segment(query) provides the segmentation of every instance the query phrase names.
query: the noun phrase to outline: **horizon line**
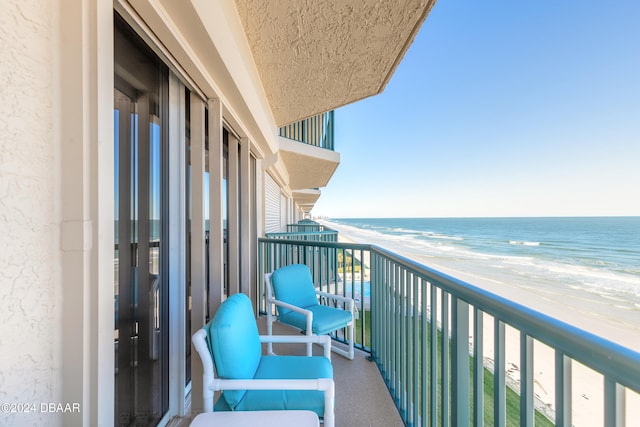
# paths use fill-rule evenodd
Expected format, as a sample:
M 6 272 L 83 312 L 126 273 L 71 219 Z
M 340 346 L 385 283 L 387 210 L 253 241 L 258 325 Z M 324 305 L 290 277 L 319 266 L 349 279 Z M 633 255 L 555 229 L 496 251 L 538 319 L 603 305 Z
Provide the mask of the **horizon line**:
M 504 216 L 338 216 L 316 215 L 310 215 L 314 218 L 323 219 L 323 218 L 332 219 L 495 219 L 518 218 L 598 218 L 640 218 L 640 215 L 526 215 Z

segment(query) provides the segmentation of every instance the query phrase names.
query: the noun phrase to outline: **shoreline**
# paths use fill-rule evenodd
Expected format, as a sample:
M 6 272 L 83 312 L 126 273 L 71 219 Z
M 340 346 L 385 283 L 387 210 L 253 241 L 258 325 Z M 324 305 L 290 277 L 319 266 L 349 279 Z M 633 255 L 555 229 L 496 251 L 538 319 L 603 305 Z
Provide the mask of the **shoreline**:
M 597 317 L 587 308 L 565 303 L 567 297 L 577 298 L 574 294 L 569 295 L 536 289 L 528 289 L 508 284 L 499 277 L 486 277 L 477 271 L 463 271 L 443 265 L 428 257 L 422 257 L 398 251 L 399 254 L 441 272 L 564 322 L 607 339 L 637 352 L 640 351 L 640 324 L 634 324 L 635 328 L 629 328 L 611 318 Z M 604 424 L 604 399 L 602 375 L 573 360 L 572 365 L 572 422 L 574 426 L 595 426 Z M 555 354 L 553 349 L 534 339 L 534 397 L 538 402 L 536 409 L 552 414 L 555 410 Z M 505 333 L 505 362 L 508 386 L 519 392 L 520 374 L 520 332 L 506 324 Z M 493 340 L 493 317 L 485 313 L 483 326 L 484 334 L 484 365 L 493 372 L 494 345 Z M 627 390 L 626 420 L 640 420 L 640 395 Z M 351 234 L 338 225 L 331 223 L 326 225 L 338 231 L 339 242 L 350 243 L 361 243 Z M 470 341 L 474 330 L 470 325 Z

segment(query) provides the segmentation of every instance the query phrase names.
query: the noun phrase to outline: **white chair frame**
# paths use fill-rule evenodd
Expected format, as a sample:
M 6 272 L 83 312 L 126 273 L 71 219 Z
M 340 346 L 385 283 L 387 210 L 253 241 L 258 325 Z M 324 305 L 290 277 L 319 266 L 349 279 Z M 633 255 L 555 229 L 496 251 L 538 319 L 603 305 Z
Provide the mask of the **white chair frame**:
M 324 409 L 323 422 L 325 427 L 335 427 L 334 403 L 335 399 L 335 385 L 333 380 L 328 378 L 308 379 L 251 379 L 241 380 L 221 379 L 215 377 L 213 360 L 206 341 L 207 333 L 204 329 L 200 329 L 192 336 L 192 342 L 200 357 L 203 364 L 203 407 L 205 412 L 214 412 L 214 395 L 215 391 L 232 390 L 316 390 L 324 392 Z M 314 343 L 322 345 L 324 349 L 324 356 L 330 359 L 331 353 L 331 339 L 327 336 L 275 336 L 260 336 L 260 342 L 265 343 L 296 343 L 309 344 Z
M 274 313 L 274 307 L 278 306 L 303 314 L 306 318 L 306 336 L 312 336 L 313 313 L 311 311 L 280 301 L 275 298 L 271 280 L 272 273 L 266 273 L 264 277 L 267 296 L 267 335 L 271 336 L 273 331 L 273 324 L 277 319 Z M 319 291 L 315 291 L 317 296 L 341 302 L 345 305 L 347 311 L 351 312 L 351 321 L 347 325 L 348 346 L 346 350 L 333 345 L 331 350 L 353 361 L 355 353 L 354 346 L 355 308 L 355 301 L 351 298 Z M 312 343 L 307 343 L 307 355 L 311 357 L 312 351 Z M 271 342 L 267 346 L 269 354 L 274 354 Z

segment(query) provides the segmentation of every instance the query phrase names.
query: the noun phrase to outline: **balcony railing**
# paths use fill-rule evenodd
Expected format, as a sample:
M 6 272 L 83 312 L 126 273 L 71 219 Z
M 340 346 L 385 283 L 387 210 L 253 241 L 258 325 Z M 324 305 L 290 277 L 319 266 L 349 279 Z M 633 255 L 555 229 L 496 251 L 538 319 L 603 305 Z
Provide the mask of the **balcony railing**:
M 287 224 L 287 232 L 291 233 L 296 232 L 319 232 L 324 231 L 324 226 L 317 223 L 309 222 L 300 222 L 296 224 Z
M 572 425 L 572 361 L 579 362 L 602 376 L 604 426 L 625 425 L 625 394 L 640 392 L 640 354 L 624 347 L 434 270 L 379 247 L 371 245 L 259 238 L 259 308 L 265 311 L 263 274 L 290 263 L 304 263 L 310 267 L 317 287 L 325 291 L 354 296 L 358 304 L 357 347 L 369 353 L 379 369 L 406 425 L 455 425 L 489 425 L 504 426 L 510 423 L 523 426 L 542 425 Z M 555 396 L 551 405 L 543 407 L 534 394 L 534 346 L 547 345 L 553 351 Z M 519 375 L 508 375 L 506 363 L 506 328 L 516 331 L 520 348 Z M 483 351 L 487 342 L 493 343 L 494 351 Z
M 293 232 L 271 233 L 266 233 L 266 237 L 273 239 L 312 241 L 333 242 L 338 242 L 338 233 L 335 231 L 328 230 L 326 231 L 302 232 Z
M 287 232 L 280 232 L 266 233 L 266 237 L 272 239 L 298 240 L 307 241 L 338 242 L 338 232 L 311 220 L 304 219 L 295 224 L 287 224 Z
M 304 120 L 281 127 L 279 131 L 279 136 L 333 151 L 334 149 L 334 111 L 322 113 Z

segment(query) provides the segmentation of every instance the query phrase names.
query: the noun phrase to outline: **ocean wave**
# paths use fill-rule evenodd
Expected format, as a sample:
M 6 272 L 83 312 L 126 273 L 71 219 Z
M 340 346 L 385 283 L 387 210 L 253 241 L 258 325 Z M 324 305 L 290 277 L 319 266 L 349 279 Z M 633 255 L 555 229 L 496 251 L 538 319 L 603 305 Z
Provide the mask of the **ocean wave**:
M 395 235 L 381 234 L 374 237 L 374 242 L 382 246 L 391 245 L 390 249 L 396 249 L 400 252 L 407 248 L 411 248 L 417 251 L 417 253 L 423 253 L 431 255 L 437 254 L 441 252 L 445 252 L 449 253 L 460 249 L 458 248 L 438 242 L 429 241 L 414 235 Z
M 509 244 L 515 245 L 532 246 L 539 246 L 542 244 L 539 242 L 519 241 L 511 240 L 510 239 Z
M 410 229 L 408 229 L 400 227 L 395 227 L 397 228 L 388 228 L 389 231 L 394 232 L 404 233 L 413 234 L 417 234 L 418 232 L 418 231 Z
M 459 241 L 463 241 L 464 239 L 463 237 L 457 236 L 451 236 L 434 232 L 423 232 L 419 234 L 427 238 L 438 239 L 450 240 Z
M 395 226 L 370 228 L 335 222 L 337 230 L 344 231 L 347 237 L 358 236 L 355 240 L 379 245 L 428 266 L 452 272 L 459 271 L 462 277 L 473 282 L 476 276 L 480 284 L 488 280 L 511 286 L 530 289 L 541 296 L 547 293 L 554 299 L 570 295 L 572 305 L 586 304 L 604 312 L 607 317 L 616 306 L 618 312 L 640 313 L 640 268 L 633 258 L 633 251 L 623 256 L 601 248 L 597 245 L 554 239 L 547 236 L 531 234 L 517 235 L 517 239 L 509 240 L 515 233 L 499 235 L 482 230 L 467 234 L 460 232 L 465 238 L 457 236 L 458 230 L 451 228 L 437 232 L 425 227 L 421 230 L 410 225 L 405 228 Z
M 541 249 L 533 249 L 528 253 L 518 254 L 514 247 L 513 253 L 490 253 L 491 247 L 484 241 L 479 248 L 468 247 L 474 244 L 472 240 L 466 240 L 461 237 L 430 231 L 418 231 L 419 234 L 389 234 L 391 227 L 374 230 L 331 221 L 324 221 L 330 226 L 336 224 L 336 229 L 342 229 L 347 236 L 358 236 L 356 240 L 377 244 L 400 253 L 407 252 L 408 257 L 444 257 L 452 263 L 467 263 L 470 268 L 476 265 L 503 271 L 508 270 L 519 278 L 538 279 L 562 287 L 573 289 L 591 290 L 591 294 L 612 287 L 616 293 L 621 292 L 626 295 L 640 295 L 640 280 L 638 274 L 640 270 L 635 264 L 630 268 L 625 265 L 617 265 L 602 258 L 588 258 L 584 256 L 565 257 L 557 256 L 552 243 L 548 244 L 542 241 L 524 239 L 520 240 L 502 240 L 510 245 L 525 247 L 545 247 L 547 252 L 540 253 Z M 395 231 L 416 232 L 413 227 L 394 227 Z M 458 244 L 462 239 L 466 242 Z

